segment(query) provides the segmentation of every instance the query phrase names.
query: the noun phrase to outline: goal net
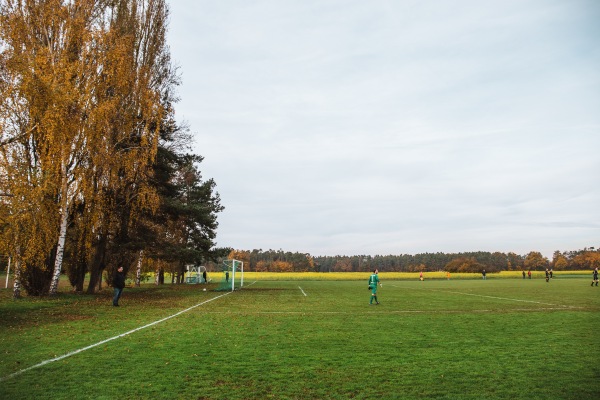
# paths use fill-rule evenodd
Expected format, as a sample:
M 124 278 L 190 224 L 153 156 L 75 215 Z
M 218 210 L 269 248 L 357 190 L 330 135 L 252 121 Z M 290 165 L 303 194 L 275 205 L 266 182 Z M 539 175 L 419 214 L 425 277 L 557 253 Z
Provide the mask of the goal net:
M 222 266 L 222 276 L 220 284 L 216 290 L 219 291 L 233 291 L 242 288 L 244 284 L 244 273 L 243 262 L 238 260 L 233 259 L 223 261 Z

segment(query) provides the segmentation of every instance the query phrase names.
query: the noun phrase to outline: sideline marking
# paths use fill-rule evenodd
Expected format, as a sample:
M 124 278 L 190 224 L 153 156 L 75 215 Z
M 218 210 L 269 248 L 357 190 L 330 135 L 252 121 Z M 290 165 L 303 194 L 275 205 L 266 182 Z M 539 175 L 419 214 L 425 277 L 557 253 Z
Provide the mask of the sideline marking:
M 531 300 L 517 299 L 498 297 L 495 296 L 481 295 L 469 293 L 460 292 L 456 292 L 452 291 L 447 293 L 466 295 L 480 297 L 503 300 L 514 301 L 520 302 L 533 303 L 544 305 L 559 307 L 572 308 L 571 306 L 561 305 L 554 304 L 536 301 Z
M 4 377 L 0 377 L 0 382 L 2 382 L 23 373 L 50 363 L 64 359 L 71 356 L 101 345 L 113 340 L 123 337 L 173 318 L 200 306 L 227 295 L 231 294 L 233 292 L 229 292 L 215 297 L 178 312 L 162 319 L 134 329 L 116 336 L 74 351 L 52 359 L 46 360 L 42 362 L 24 369 L 15 372 Z
M 471 296 L 487 298 L 504 300 L 520 302 L 532 303 L 551 306 L 567 308 L 578 308 L 578 307 L 556 304 L 541 302 L 532 300 L 528 300 L 508 298 L 494 296 L 474 294 L 472 293 L 459 292 L 455 291 L 439 290 L 433 289 L 413 288 L 401 286 L 391 285 L 398 288 L 416 290 L 420 290 L 438 292 Z
M 304 296 L 307 297 L 307 295 L 299 285 L 298 287 L 301 291 Z

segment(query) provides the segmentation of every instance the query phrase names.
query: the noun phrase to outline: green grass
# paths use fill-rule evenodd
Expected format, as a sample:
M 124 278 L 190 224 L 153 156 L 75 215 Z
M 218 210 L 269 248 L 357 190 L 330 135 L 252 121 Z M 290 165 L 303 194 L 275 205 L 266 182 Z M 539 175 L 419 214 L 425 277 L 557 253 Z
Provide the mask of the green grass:
M 0 290 L 0 378 L 45 361 L 143 326 L 215 297 L 223 296 L 168 320 L 66 358 L 0 381 L 0 398 L 104 399 L 252 399 L 257 398 L 302 399 L 392 398 L 473 399 L 596 399 L 600 377 L 600 356 L 597 351 L 597 336 L 600 329 L 600 287 L 590 287 L 591 278 L 554 279 L 553 281 L 519 279 L 400 281 L 384 280 L 378 295 L 382 305 L 369 307 L 366 281 L 258 281 L 235 293 L 203 292 L 195 285 L 155 287 L 151 285 L 125 290 L 120 308 L 111 307 L 111 294 L 108 290 L 94 296 L 62 294 L 55 298 L 11 300 L 9 290 Z

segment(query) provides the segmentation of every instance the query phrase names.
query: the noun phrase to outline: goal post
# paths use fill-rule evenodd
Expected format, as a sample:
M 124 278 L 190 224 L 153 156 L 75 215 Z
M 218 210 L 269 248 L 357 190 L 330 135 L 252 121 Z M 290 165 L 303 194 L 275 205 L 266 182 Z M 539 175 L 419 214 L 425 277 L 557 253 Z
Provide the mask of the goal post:
M 191 284 L 208 283 L 204 277 L 207 270 L 205 266 L 201 266 L 192 264 L 188 264 L 186 266 L 186 270 L 185 283 Z
M 221 283 L 217 289 L 217 290 L 222 291 L 233 291 L 242 288 L 244 284 L 244 263 L 239 260 L 232 259 L 223 261 L 222 266 L 222 276 Z

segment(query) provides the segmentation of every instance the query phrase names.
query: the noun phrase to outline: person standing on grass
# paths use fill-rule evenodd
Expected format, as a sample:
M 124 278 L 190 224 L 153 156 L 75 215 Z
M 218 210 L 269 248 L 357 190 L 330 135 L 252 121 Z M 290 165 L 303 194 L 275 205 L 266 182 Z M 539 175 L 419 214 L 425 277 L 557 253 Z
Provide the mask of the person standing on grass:
M 549 282 L 549 270 L 546 268 L 545 272 L 545 276 L 546 282 Z
M 375 269 L 369 279 L 369 288 L 371 291 L 370 305 L 372 305 L 374 299 L 376 305 L 377 305 L 381 304 L 378 302 L 377 295 L 377 285 L 382 286 L 382 285 L 378 277 L 378 269 Z
M 119 306 L 118 302 L 121 296 L 123 290 L 125 286 L 125 276 L 123 272 L 123 266 L 119 266 L 113 280 L 114 293 L 113 302 L 113 306 Z
M 523 279 L 527 278 L 526 277 L 526 274 L 524 270 L 523 269 L 522 274 Z
M 598 268 L 596 267 L 593 271 L 593 278 L 591 286 L 594 286 L 594 282 L 597 287 L 598 285 Z
M 528 278 L 531 279 L 531 270 L 528 270 Z
M 482 279 L 485 280 L 486 280 L 486 273 L 485 269 L 483 269 L 482 274 Z

